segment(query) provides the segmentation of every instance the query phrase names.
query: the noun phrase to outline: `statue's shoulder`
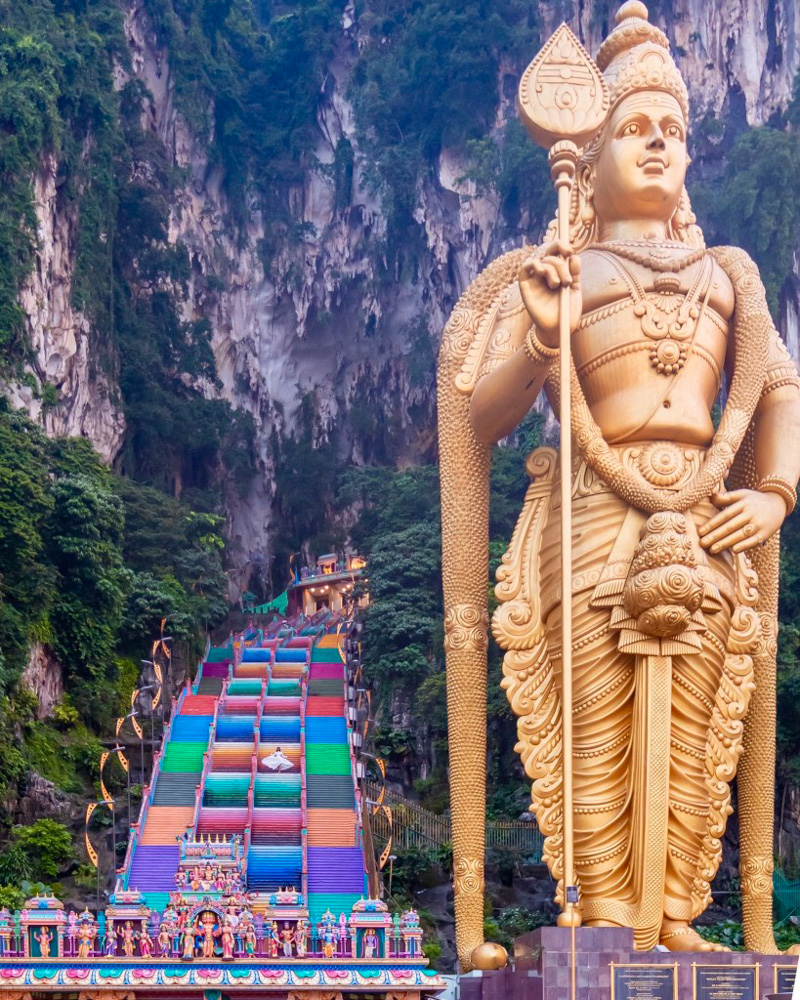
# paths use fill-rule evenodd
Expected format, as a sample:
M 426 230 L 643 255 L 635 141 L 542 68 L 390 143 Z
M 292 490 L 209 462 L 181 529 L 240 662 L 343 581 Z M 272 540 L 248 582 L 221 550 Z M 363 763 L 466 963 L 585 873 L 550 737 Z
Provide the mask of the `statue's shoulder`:
M 757 264 L 743 248 L 732 246 L 718 246 L 709 248 L 709 252 L 730 284 L 735 296 L 742 292 L 750 294 L 754 293 L 766 295 Z
M 493 367 L 517 350 L 520 330 L 523 337 L 530 323 L 519 291 L 518 276 L 522 264 L 536 249 L 530 245 L 510 251 L 495 259 L 472 281 L 459 298 L 444 330 L 440 354 L 440 362 L 446 361 L 459 369 L 455 381 L 461 392 L 471 393 L 478 379 L 487 369 L 487 364 Z

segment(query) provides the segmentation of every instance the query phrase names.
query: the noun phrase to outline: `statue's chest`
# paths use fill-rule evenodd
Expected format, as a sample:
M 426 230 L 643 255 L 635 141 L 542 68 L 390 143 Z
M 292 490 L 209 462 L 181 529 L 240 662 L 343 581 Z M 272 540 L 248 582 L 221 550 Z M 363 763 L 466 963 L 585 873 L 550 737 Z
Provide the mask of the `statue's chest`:
M 584 298 L 583 316 L 573 339 L 573 350 L 576 366 L 582 380 L 601 374 L 603 384 L 624 375 L 628 384 L 634 376 L 640 383 L 655 378 L 678 375 L 689 363 L 701 362 L 717 386 L 725 358 L 728 336 L 727 305 L 713 260 L 708 257 L 689 273 L 636 274 L 626 267 L 615 266 L 602 284 L 590 273 Z

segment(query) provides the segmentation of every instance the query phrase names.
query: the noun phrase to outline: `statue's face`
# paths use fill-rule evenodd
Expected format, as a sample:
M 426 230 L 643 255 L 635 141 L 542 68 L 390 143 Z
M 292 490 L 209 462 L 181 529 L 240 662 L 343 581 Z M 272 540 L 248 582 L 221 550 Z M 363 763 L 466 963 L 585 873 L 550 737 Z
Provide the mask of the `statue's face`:
M 653 219 L 666 222 L 671 218 L 678 204 L 684 184 L 688 161 L 686 138 L 686 123 L 678 101 L 672 95 L 658 91 L 634 93 L 625 98 L 615 107 L 608 124 L 605 142 L 596 163 L 594 175 L 594 207 L 600 221 L 608 223 L 622 220 Z

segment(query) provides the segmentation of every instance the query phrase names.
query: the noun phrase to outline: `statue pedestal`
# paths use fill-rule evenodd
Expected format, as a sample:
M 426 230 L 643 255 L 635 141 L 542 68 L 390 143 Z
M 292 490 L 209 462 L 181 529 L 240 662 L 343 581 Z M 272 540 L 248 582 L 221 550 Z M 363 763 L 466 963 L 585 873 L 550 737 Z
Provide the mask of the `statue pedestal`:
M 576 1000 L 612 1000 L 612 977 L 614 981 L 613 1000 L 764 1000 L 776 993 L 790 993 L 797 958 L 737 952 L 723 953 L 705 953 L 635 952 L 631 930 L 616 928 L 578 928 L 575 933 Z M 568 928 L 540 928 L 516 940 L 514 951 L 514 968 L 487 973 L 479 978 L 464 978 L 461 983 L 461 1000 L 571 1000 L 571 933 Z

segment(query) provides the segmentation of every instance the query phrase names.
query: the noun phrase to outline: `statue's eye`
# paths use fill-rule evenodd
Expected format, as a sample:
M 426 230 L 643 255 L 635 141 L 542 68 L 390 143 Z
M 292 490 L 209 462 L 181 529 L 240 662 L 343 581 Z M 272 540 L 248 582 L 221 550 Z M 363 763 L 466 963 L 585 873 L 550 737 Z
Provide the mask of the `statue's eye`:
M 682 131 L 679 125 L 669 125 L 665 130 L 666 137 L 678 139 L 682 139 Z
M 638 123 L 634 122 L 631 122 L 623 127 L 622 134 L 624 136 L 634 136 L 640 134 L 640 128 Z

